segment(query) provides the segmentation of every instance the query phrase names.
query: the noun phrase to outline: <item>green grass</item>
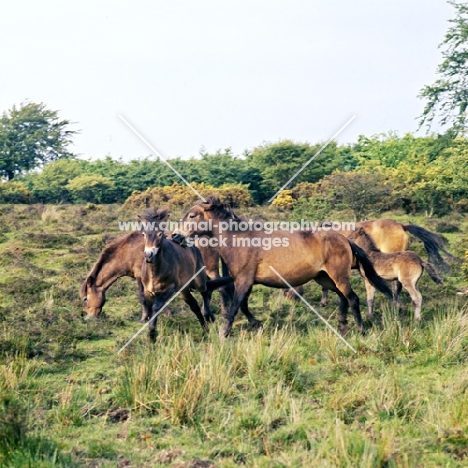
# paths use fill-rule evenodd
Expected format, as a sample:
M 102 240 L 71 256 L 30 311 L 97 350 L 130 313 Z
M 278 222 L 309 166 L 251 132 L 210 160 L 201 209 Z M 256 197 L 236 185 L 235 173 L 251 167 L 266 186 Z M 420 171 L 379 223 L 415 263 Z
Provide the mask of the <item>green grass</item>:
M 265 322 L 263 332 L 252 331 L 240 314 L 229 340 L 219 340 L 220 317 L 204 337 L 194 316 L 180 300 L 174 303 L 172 316 L 163 315 L 158 322 L 159 336 L 156 345 L 150 345 L 143 334 L 120 355 L 116 351 L 140 328 L 136 284 L 131 279 L 122 279 L 108 291 L 105 316 L 91 323 L 82 319 L 78 288 L 108 238 L 117 234 L 117 219 L 132 219 L 132 214 L 120 212 L 118 206 L 103 206 L 93 211 L 74 206 L 59 206 L 46 210 L 37 206 L 0 207 L 0 240 L 0 467 L 90 466 L 113 467 L 233 467 L 239 465 L 257 467 L 341 466 L 346 467 L 466 467 L 468 452 L 468 320 L 466 300 L 454 293 L 463 284 L 457 264 L 443 286 L 436 286 L 425 276 L 420 285 L 424 300 L 421 324 L 413 323 L 410 299 L 404 294 L 405 312 L 399 313 L 378 295 L 376 320 L 366 323 L 369 332 L 362 338 L 353 328 L 347 338 L 358 353 L 354 354 L 302 304 L 288 301 L 276 290 L 256 286 L 252 298 L 252 311 Z M 460 231 L 445 234 L 458 257 L 467 246 L 466 221 L 450 218 L 447 222 L 456 223 Z M 337 301 L 332 295 L 329 306 L 319 310 L 336 326 Z M 307 284 L 305 297 L 317 307 L 321 290 L 314 284 Z M 356 276 L 352 280 L 364 306 L 365 296 L 362 281 Z M 429 226 L 422 217 L 410 218 L 394 214 L 398 220 Z M 219 298 L 214 295 L 214 310 L 219 309 Z M 411 247 L 423 254 L 417 241 Z

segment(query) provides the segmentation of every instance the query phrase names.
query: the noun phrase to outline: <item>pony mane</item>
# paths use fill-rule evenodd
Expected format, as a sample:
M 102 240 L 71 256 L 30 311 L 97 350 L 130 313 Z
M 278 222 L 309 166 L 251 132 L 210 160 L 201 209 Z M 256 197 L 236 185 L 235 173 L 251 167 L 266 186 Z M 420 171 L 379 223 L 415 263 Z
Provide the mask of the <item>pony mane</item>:
M 379 252 L 380 252 L 380 250 L 377 246 L 374 240 L 364 229 L 365 228 L 360 227 L 349 236 L 349 239 L 355 241 L 358 237 L 362 236 L 367 244 L 367 248 L 372 251 Z
M 206 202 L 202 201 L 199 202 L 198 205 L 210 205 L 209 210 L 214 212 L 221 220 L 230 219 L 241 221 L 242 218 L 236 215 L 232 209 L 232 208 L 221 202 L 219 196 L 215 195 L 211 195 L 205 198 Z
M 139 216 L 139 219 L 142 219 L 149 222 L 162 222 L 167 221 L 167 220 L 169 216 L 169 208 L 165 207 L 157 209 L 153 207 L 151 207 L 144 211 L 142 215 Z

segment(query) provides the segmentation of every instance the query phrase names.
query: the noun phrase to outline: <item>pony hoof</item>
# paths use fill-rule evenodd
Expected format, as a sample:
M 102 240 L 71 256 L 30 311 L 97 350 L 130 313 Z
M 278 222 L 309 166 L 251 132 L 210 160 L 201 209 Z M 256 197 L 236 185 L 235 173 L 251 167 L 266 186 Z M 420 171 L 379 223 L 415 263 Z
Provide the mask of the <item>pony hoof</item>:
M 214 323 L 215 321 L 215 316 L 213 315 L 208 315 L 204 316 L 206 322 L 210 323 Z
M 255 321 L 250 322 L 250 326 L 254 329 L 260 330 L 258 329 L 263 329 L 263 324 L 262 322 L 258 320 L 253 320 Z
M 220 332 L 220 338 L 222 339 L 226 339 L 230 335 L 232 327 L 231 326 L 227 326 L 222 330 Z
M 141 318 L 138 322 L 142 324 L 146 323 L 146 322 L 148 318 L 146 316 L 145 318 Z
M 370 320 L 374 318 L 374 314 L 369 314 L 369 312 L 366 316 L 366 318 Z

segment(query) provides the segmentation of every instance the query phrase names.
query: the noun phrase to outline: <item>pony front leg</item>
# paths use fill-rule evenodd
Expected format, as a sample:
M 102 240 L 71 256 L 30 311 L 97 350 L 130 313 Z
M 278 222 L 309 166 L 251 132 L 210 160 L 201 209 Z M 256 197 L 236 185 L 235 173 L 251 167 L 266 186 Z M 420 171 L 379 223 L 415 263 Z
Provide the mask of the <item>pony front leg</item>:
M 151 317 L 149 318 L 148 335 L 151 342 L 155 343 L 157 332 L 156 334 L 157 315 L 166 302 L 171 298 L 174 292 L 174 288 L 171 289 L 162 293 L 158 294 L 152 306 L 151 311 Z
M 151 306 L 152 305 L 147 302 L 144 292 L 144 287 L 142 282 L 140 278 L 137 278 L 138 292 L 139 300 L 142 307 L 142 315 L 140 320 L 138 321 L 141 323 L 145 323 L 148 318 L 150 314 Z
M 400 312 L 402 311 L 402 306 L 400 300 L 400 296 L 402 289 L 402 284 L 399 280 L 395 280 L 394 283 L 394 298 L 393 302 L 395 307 L 397 307 Z

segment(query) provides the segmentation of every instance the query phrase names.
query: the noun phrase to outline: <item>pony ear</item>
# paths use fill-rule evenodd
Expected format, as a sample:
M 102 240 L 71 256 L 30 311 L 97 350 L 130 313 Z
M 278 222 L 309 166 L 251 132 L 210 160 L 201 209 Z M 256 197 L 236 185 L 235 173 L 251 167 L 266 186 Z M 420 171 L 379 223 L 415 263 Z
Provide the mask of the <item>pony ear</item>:
M 200 203 L 200 205 L 203 209 L 205 211 L 221 210 L 225 208 L 225 206 L 218 198 L 214 200 L 208 200 L 207 203 Z
M 167 207 L 163 207 L 158 210 L 155 217 L 157 217 L 159 221 L 166 221 L 169 217 L 169 208 Z

